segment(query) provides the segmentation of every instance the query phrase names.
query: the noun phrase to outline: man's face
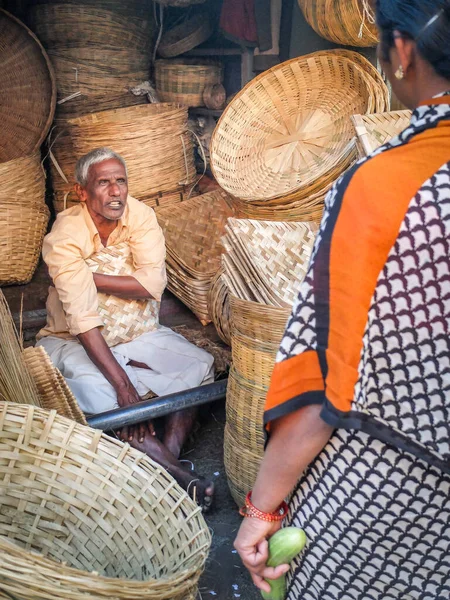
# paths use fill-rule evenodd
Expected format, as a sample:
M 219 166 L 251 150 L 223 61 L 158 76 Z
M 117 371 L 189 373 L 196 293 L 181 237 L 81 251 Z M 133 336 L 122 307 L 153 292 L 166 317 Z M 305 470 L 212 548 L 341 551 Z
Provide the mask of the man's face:
M 78 192 L 81 200 L 86 202 L 89 212 L 94 219 L 100 217 L 110 221 L 118 221 L 123 214 L 126 206 L 128 191 L 128 186 L 126 172 L 124 167 L 117 159 L 109 159 L 90 167 L 86 187 L 79 186 Z

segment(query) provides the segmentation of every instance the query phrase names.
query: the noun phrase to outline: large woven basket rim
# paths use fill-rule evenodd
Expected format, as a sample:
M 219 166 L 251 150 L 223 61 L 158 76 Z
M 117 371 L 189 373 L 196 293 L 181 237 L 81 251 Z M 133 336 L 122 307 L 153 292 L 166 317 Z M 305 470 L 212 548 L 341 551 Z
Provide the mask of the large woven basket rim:
M 25 554 L 43 567 L 52 568 L 52 576 L 60 581 L 68 579 L 72 583 L 79 581 L 92 582 L 94 590 L 101 584 L 105 586 L 110 585 L 117 588 L 118 582 L 125 581 L 129 592 L 138 592 L 152 582 L 159 582 L 170 581 L 174 583 L 192 576 L 198 571 L 198 567 L 193 566 L 183 571 L 178 575 L 155 578 L 150 577 L 142 581 L 132 579 L 111 577 L 89 572 L 62 564 L 55 560 L 43 556 L 38 552 L 25 550 L 4 536 L 0 536 L 0 546 L 5 545 L 3 540 L 7 539 L 18 551 Z M 22 418 L 27 419 L 30 412 L 33 416 L 33 420 L 37 418 L 44 421 L 59 421 L 67 425 L 72 435 L 77 432 L 83 433 L 89 430 L 93 436 L 98 437 L 98 445 L 103 444 L 110 447 L 115 446 L 122 449 L 119 455 L 129 456 L 136 461 L 136 465 L 148 466 L 159 471 L 165 471 L 162 467 L 146 455 L 117 439 L 112 438 L 97 430 L 78 423 L 60 415 L 54 410 L 47 410 L 33 406 L 15 404 L 8 402 L 0 401 L 0 408 L 7 412 L 10 406 L 25 414 Z M 178 487 L 183 502 L 188 502 L 194 506 L 194 502 L 189 496 L 174 480 L 173 487 Z M 191 517 L 201 514 L 201 507 L 197 506 L 192 509 Z M 205 523 L 204 531 L 206 538 L 210 540 L 210 535 Z M 64 566 L 64 575 L 61 575 L 55 567 Z M 204 549 L 198 549 L 199 556 Z M 205 546 L 206 551 L 209 546 L 209 542 Z
M 53 121 L 56 107 L 57 92 L 56 77 L 52 64 L 46 51 L 37 37 L 25 24 L 13 15 L 1 7 L 0 12 L 4 14 L 18 25 L 23 28 L 28 35 L 34 42 L 37 46 L 44 59 L 48 69 L 51 86 L 51 97 L 49 114 L 42 130 L 40 137 L 33 148 L 27 154 L 31 154 L 39 149 L 46 137 Z
M 153 117 L 166 117 L 170 114 L 176 115 L 177 114 L 184 115 L 186 112 L 186 107 L 179 103 L 169 102 L 163 102 L 159 103 L 153 103 L 134 105 L 126 107 L 106 110 L 88 114 L 66 120 L 69 125 L 82 125 L 103 120 L 108 122 L 108 119 L 118 115 L 146 118 Z

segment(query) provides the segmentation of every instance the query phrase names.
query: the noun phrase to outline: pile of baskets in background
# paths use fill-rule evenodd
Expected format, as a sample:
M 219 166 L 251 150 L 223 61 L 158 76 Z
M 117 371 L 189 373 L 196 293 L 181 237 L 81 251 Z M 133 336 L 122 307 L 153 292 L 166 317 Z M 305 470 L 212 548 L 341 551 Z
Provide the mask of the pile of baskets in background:
M 42 241 L 47 229 L 49 211 L 45 203 L 45 177 L 41 162 L 40 147 L 46 136 L 51 124 L 55 108 L 56 90 L 53 72 L 47 56 L 37 38 L 23 24 L 8 13 L 0 9 L 0 36 L 2 40 L 2 59 L 0 63 L 0 78 L 2 82 L 0 109 L 2 132 L 0 140 L 0 176 L 2 184 L 0 191 L 0 226 L 2 233 L 0 240 L 1 259 L 0 272 L 0 285 L 27 283 L 32 278 L 40 256 Z

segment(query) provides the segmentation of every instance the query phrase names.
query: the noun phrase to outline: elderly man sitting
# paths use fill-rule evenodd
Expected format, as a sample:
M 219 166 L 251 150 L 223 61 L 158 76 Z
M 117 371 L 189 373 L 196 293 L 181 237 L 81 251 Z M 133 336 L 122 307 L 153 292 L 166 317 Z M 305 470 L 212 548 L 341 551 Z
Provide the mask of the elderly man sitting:
M 152 209 L 128 195 L 126 164 L 121 157 L 107 148 L 99 148 L 82 157 L 76 165 L 76 189 L 81 203 L 59 214 L 51 231 L 44 240 L 43 253 L 54 287 L 50 287 L 47 303 L 47 326 L 38 334 L 38 345 L 42 345 L 65 377 L 84 413 L 94 414 L 136 403 L 150 390 L 159 395 L 168 394 L 213 381 L 212 356 L 169 329 L 158 325 L 128 342 L 109 347 L 102 333 L 103 321 L 98 311 L 98 292 L 127 300 L 142 299 L 160 302 L 166 283 L 164 237 Z M 122 430 L 119 434 L 123 440 L 145 453 L 166 468 L 187 491 L 206 509 L 211 505 L 214 484 L 182 466 L 178 459 L 183 445 L 194 423 L 195 415 L 193 410 L 175 413 L 167 417 L 163 442 L 157 438 L 151 423 Z M 119 246 L 129 245 L 135 270 L 132 275 L 107 275 L 92 272 L 86 261 L 97 253 Z

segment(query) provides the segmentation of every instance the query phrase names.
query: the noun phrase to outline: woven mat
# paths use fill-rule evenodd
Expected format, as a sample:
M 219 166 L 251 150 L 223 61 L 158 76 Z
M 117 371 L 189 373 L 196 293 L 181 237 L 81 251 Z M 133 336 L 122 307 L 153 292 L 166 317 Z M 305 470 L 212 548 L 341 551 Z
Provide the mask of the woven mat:
M 298 293 L 298 289 L 306 274 L 315 238 L 317 227 L 314 223 L 284 223 L 230 218 L 226 227 L 226 233 L 221 240 L 226 251 L 222 258 L 222 264 L 224 271 L 224 279 L 233 294 L 239 298 L 281 307 L 291 307 Z
M 122 343 L 129 342 L 144 333 L 151 331 L 157 327 L 159 320 L 159 311 L 160 303 L 154 300 L 131 300 L 119 298 L 115 296 L 98 293 L 98 311 L 104 322 L 102 334 L 109 346 L 113 346 Z M 130 275 L 134 272 L 133 259 L 129 245 L 124 243 L 115 246 L 106 248 L 88 258 L 86 262 L 91 271 L 109 275 Z

